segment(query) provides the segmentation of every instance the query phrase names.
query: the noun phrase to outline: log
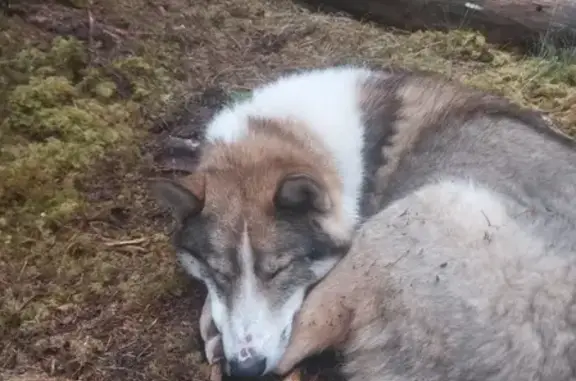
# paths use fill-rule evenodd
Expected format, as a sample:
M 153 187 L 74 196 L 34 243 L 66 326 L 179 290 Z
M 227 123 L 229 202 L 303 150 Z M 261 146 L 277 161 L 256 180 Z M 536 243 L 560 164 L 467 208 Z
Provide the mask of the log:
M 574 48 L 576 44 L 576 0 L 298 0 L 299 2 L 327 11 L 344 11 L 352 16 L 377 22 L 384 25 L 412 31 L 427 29 L 445 30 L 467 28 L 480 31 L 486 36 L 487 41 L 499 44 L 510 45 L 529 49 L 542 48 L 543 42 L 558 48 Z

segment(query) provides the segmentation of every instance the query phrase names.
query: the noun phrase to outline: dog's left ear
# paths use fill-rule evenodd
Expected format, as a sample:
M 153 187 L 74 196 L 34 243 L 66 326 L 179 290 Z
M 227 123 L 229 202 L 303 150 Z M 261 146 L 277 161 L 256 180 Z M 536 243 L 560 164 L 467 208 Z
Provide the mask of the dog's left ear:
M 188 178 L 181 182 L 165 178 L 155 178 L 150 181 L 150 186 L 152 193 L 160 205 L 170 210 L 173 216 L 178 222 L 182 222 L 186 218 L 201 212 L 204 206 L 204 197 L 205 187 L 203 177 L 197 176 L 193 176 L 193 178 Z
M 302 174 L 292 174 L 285 177 L 279 182 L 274 199 L 275 206 L 280 209 L 287 209 L 298 212 L 306 212 L 315 211 L 324 213 L 329 211 L 332 207 L 332 203 L 327 190 L 323 184 L 307 174 Z

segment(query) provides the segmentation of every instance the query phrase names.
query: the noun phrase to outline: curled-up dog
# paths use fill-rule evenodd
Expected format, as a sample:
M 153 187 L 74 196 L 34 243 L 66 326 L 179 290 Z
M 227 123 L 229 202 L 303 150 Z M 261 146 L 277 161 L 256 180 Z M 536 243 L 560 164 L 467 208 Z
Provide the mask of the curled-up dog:
M 495 251 L 511 261 L 524 260 L 510 255 L 524 252 L 526 244 L 510 235 L 520 232 L 546 248 L 533 251 L 535 257 L 546 252 L 568 261 L 576 249 L 576 166 L 576 152 L 571 140 L 552 131 L 538 114 L 519 109 L 501 98 L 475 91 L 427 74 L 389 72 L 350 67 L 306 71 L 285 76 L 253 91 L 252 97 L 222 109 L 208 125 L 197 171 L 178 181 L 156 180 L 156 196 L 172 210 L 178 223 L 173 239 L 181 264 L 193 276 L 204 281 L 210 293 L 202 320 L 208 358 L 216 359 L 213 348 L 220 348 L 231 375 L 256 376 L 285 369 L 291 346 L 301 345 L 295 321 L 307 295 L 329 274 L 326 281 L 352 285 L 345 276 L 332 273 L 348 251 L 360 226 L 376 213 L 422 192 L 430 207 L 434 206 L 434 196 L 462 195 L 469 203 L 460 202 L 460 209 L 445 211 L 463 225 L 479 223 L 468 216 L 469 204 L 499 210 L 501 220 L 517 228 L 498 233 L 511 252 Z M 380 322 L 390 318 L 367 310 L 388 311 L 380 288 L 366 295 L 368 305 L 350 307 L 357 316 L 370 316 Z M 385 245 L 386 236 L 395 230 L 383 229 L 381 240 L 386 252 L 380 260 L 397 255 L 394 242 Z M 379 287 L 388 278 L 382 266 L 371 276 L 371 285 Z M 449 246 L 453 241 L 439 233 L 436 244 Z M 380 252 L 373 248 L 366 256 L 375 259 Z M 342 336 L 352 349 L 347 327 Z M 495 233 L 488 231 L 484 242 L 491 242 Z M 462 252 L 481 256 L 479 248 Z M 383 337 L 374 335 L 374 343 L 384 343 Z M 208 333 L 208 322 L 213 322 L 216 329 Z M 371 304 L 367 299 L 375 295 L 381 298 Z M 418 235 L 406 236 L 416 245 Z M 436 245 L 436 257 L 441 257 L 441 247 Z M 416 379 L 426 373 L 398 379 Z M 388 346 L 403 346 L 391 339 Z M 492 225 L 488 210 L 484 221 Z M 451 205 L 439 199 L 444 209 Z M 354 283 L 363 286 L 368 278 Z M 367 341 L 357 347 L 370 347 Z
M 303 359 L 326 349 L 337 349 L 343 352 L 342 370 L 346 379 L 353 381 L 449 381 L 472 380 L 508 381 L 532 380 L 547 381 L 573 381 L 576 376 L 576 256 L 573 225 L 562 215 L 549 214 L 545 219 L 534 215 L 531 206 L 520 204 L 514 196 L 507 196 L 483 186 L 462 180 L 443 180 L 424 186 L 393 202 L 362 227 L 349 253 L 308 295 L 294 324 L 291 342 L 277 368 L 278 373 L 286 373 Z

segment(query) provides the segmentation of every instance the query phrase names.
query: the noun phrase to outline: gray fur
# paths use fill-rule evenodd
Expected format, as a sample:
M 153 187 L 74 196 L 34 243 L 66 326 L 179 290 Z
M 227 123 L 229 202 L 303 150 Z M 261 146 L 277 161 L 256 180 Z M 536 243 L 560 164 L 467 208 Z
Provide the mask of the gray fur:
M 449 217 L 442 212 L 451 208 L 451 198 L 438 193 L 444 189 L 440 186 L 435 190 L 420 189 L 420 197 L 413 193 L 393 203 L 365 224 L 350 254 L 327 277 L 341 280 L 353 278 L 356 271 L 363 279 L 358 285 L 373 308 L 358 309 L 359 319 L 369 322 L 355 326 L 343 348 L 345 353 L 344 372 L 350 381 L 461 381 L 468 380 L 501 381 L 524 380 L 563 381 L 576 380 L 576 257 L 573 250 L 574 236 L 562 235 L 561 229 L 567 229 L 564 215 L 524 218 L 514 218 L 529 212 L 512 197 L 505 198 L 507 216 L 492 226 L 490 210 L 483 216 L 477 214 L 476 220 L 486 219 L 482 229 L 461 229 L 464 218 L 458 215 Z M 466 213 L 476 213 L 471 207 Z
M 354 311 L 347 338 L 340 347 L 345 353 L 344 373 L 350 381 L 518 381 L 523 380 L 576 381 L 576 149 L 573 141 L 552 131 L 536 113 L 519 109 L 500 98 L 472 90 L 430 75 L 402 73 L 380 77 L 376 74 L 365 86 L 368 93 L 365 105 L 370 141 L 380 143 L 370 148 L 371 165 L 364 208 L 367 219 L 348 254 L 307 297 L 302 311 L 313 316 L 320 310 L 331 311 L 327 297 L 340 300 L 335 310 Z M 304 353 L 315 345 L 303 341 L 296 330 L 287 353 L 300 350 Z

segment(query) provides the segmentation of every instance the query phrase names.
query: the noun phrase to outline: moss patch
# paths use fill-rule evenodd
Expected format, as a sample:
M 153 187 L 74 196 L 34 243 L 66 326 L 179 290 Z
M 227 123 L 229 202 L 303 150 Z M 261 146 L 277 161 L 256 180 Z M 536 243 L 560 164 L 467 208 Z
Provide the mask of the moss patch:
M 0 208 L 6 211 L 5 218 L 8 224 L 21 223 L 26 217 L 31 220 L 41 218 L 47 222 L 70 216 L 81 204 L 82 200 L 75 187 L 75 180 L 108 152 L 122 147 L 134 141 L 143 131 L 138 129 L 138 102 L 144 102 L 167 81 L 161 70 L 153 70 L 151 66 L 139 58 L 123 58 L 109 64 L 120 75 L 127 77 L 131 88 L 131 95 L 123 99 L 118 93 L 117 85 L 106 74 L 105 69 L 88 68 L 86 46 L 74 38 L 54 38 L 50 50 L 44 51 L 31 47 L 18 52 L 14 58 L 3 61 L 0 67 L 0 72 L 9 78 L 2 92 L 4 117 L 0 122 L 0 175 L 3 180 L 0 184 Z
M 130 51 L 111 54 L 73 36 L 58 36 L 27 24 L 18 17 L 2 17 L 0 38 L 3 53 L 0 62 L 0 246 L 0 286 L 3 290 L 0 302 L 0 375 L 18 373 L 20 369 L 38 369 L 53 375 L 74 376 L 88 369 L 96 358 L 106 354 L 106 342 L 96 333 L 111 334 L 110 328 L 86 335 L 80 332 L 83 321 L 91 320 L 96 326 L 109 323 L 118 308 L 125 313 L 171 285 L 173 268 L 168 266 L 169 258 L 157 250 L 167 252 L 164 236 L 150 230 L 149 221 L 139 229 L 135 241 L 131 229 L 138 223 L 130 221 L 114 221 L 127 229 L 119 229 L 101 216 L 117 202 L 143 208 L 143 196 L 134 174 L 142 167 L 140 147 L 151 124 L 151 115 L 161 116 L 171 95 L 178 89 L 173 74 L 159 61 L 171 62 L 166 57 L 140 55 Z M 144 265 L 149 271 L 125 271 Z M 30 40 L 23 38 L 29 35 L 37 37 Z M 137 42 L 127 46 L 139 47 Z M 106 192 L 97 187 L 103 184 Z

